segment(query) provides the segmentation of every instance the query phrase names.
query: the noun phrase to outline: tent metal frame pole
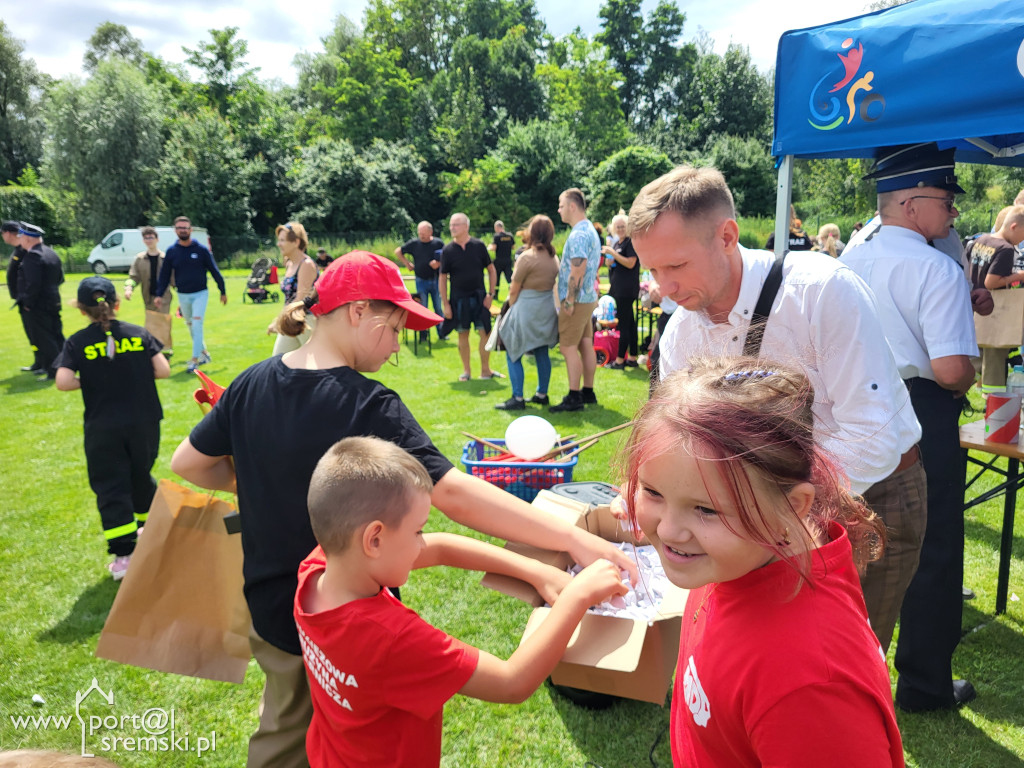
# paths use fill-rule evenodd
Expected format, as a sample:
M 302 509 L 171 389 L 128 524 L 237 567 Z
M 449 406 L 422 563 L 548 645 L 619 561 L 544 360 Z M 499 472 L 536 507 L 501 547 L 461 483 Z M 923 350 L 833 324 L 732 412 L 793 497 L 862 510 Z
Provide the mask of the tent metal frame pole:
M 792 178 L 794 159 L 793 155 L 784 155 L 781 160 L 779 167 L 776 213 L 774 248 L 775 255 L 778 259 L 784 254 L 788 247 L 790 218 L 789 213 L 792 196 Z

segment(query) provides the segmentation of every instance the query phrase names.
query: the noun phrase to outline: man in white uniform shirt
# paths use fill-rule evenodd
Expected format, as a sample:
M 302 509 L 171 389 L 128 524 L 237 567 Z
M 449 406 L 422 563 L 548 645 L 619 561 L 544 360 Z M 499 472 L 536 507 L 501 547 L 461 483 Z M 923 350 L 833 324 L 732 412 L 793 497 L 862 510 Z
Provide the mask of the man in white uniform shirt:
M 889 528 L 889 539 L 883 558 L 871 564 L 862 581 L 869 617 L 883 650 L 888 647 L 906 588 L 916 568 L 925 522 L 925 476 L 918 457 L 917 443 L 922 433 L 885 339 L 870 292 L 853 272 L 824 255 L 800 252 L 787 256 L 782 272 L 782 283 L 768 314 L 759 356 L 797 366 L 807 374 L 815 390 L 816 438 L 846 472 L 854 491 L 861 494 Z M 651 270 L 663 294 L 679 303 L 660 342 L 662 378 L 689 365 L 691 357 L 742 354 L 755 305 L 774 260 L 773 253 L 740 247 L 732 195 L 721 173 L 714 169 L 681 166 L 642 188 L 629 213 L 630 235 L 643 268 Z
M 899 676 L 895 703 L 907 712 L 946 709 L 972 700 L 977 695 L 969 681 L 952 679 L 952 655 L 960 639 L 962 615 L 964 458 L 959 445 L 958 425 L 965 394 L 976 379 L 970 357 L 978 355 L 969 286 L 959 265 L 928 243 L 946 236 L 958 213 L 953 203 L 955 194 L 965 191 L 955 182 L 953 150 L 939 151 L 933 143 L 885 149 L 868 178 L 876 178 L 881 227 L 869 241 L 843 254 L 842 261 L 861 276 L 875 292 L 881 321 L 923 430 L 921 451 L 927 477 L 928 497 L 927 529 L 919 565 L 904 599 L 895 663 Z

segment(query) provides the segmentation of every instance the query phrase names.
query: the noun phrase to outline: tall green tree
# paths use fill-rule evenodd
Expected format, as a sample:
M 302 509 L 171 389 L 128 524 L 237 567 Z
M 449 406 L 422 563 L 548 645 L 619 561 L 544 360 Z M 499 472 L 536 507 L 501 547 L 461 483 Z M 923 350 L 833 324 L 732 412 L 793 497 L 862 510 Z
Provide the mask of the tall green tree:
M 619 99 L 616 86 L 621 77 L 608 61 L 606 48 L 579 35 L 571 34 L 553 43 L 548 54 L 548 61 L 537 68 L 537 73 L 547 92 L 550 116 L 556 122 L 564 124 L 576 138 L 581 153 L 590 163 L 595 163 L 630 143 L 630 132 Z
M 164 107 L 160 92 L 146 81 L 142 72 L 123 61 L 110 60 L 100 62 L 94 75 L 84 84 L 71 80 L 60 82 L 50 92 L 48 123 L 51 135 L 43 177 L 58 186 L 69 186 L 78 193 L 80 220 L 89 236 L 97 238 L 114 228 L 145 224 L 154 207 L 153 174 L 163 150 Z
M 323 103 L 330 105 L 319 124 L 329 137 L 349 140 L 358 148 L 369 145 L 376 137 L 390 142 L 403 139 L 408 135 L 411 118 L 412 98 L 421 82 L 398 64 L 401 54 L 396 50 L 379 50 L 366 39 L 358 39 L 334 59 L 336 69 L 332 77 L 333 84 L 322 82 L 313 84 L 313 91 Z
M 748 49 L 731 43 L 723 56 L 713 52 L 711 39 L 704 37 L 699 46 L 700 50 L 691 80 L 683 85 L 679 120 L 675 124 L 673 134 L 679 148 L 702 149 L 711 137 L 719 135 L 731 135 L 758 138 L 766 144 L 770 141 L 772 103 L 770 82 L 753 64 Z
M 270 91 L 253 78 L 245 78 L 229 100 L 227 120 L 230 125 L 245 158 L 258 161 L 257 172 L 251 179 L 249 207 L 252 213 L 252 225 L 257 234 L 263 235 L 273 230 L 277 224 L 286 221 L 291 198 L 286 175 L 297 153 L 292 140 L 295 130 L 296 113 L 291 109 L 286 93 L 282 91 Z
M 460 0 L 438 0 L 428 3 L 417 0 L 370 0 L 364 13 L 364 29 L 366 37 L 378 48 L 386 50 L 397 50 L 401 53 L 400 65 L 416 77 L 430 80 L 434 75 L 447 69 L 450 63 L 450 53 L 456 40 L 464 31 L 464 26 L 459 23 L 459 16 L 462 6 Z
M 623 112 L 628 122 L 638 130 L 649 130 L 659 122 L 673 118 L 678 99 L 678 84 L 686 80 L 696 58 L 694 45 L 680 43 L 685 21 L 674 0 L 661 0 L 645 22 L 643 18 L 641 0 L 606 0 L 599 13 L 602 20 L 602 28 L 594 39 L 606 46 L 611 63 L 623 78 L 619 93 Z
M 248 159 L 238 139 L 227 122 L 211 109 L 204 109 L 195 114 L 186 114 L 175 117 L 166 146 L 158 166 L 156 183 L 165 217 L 188 215 L 196 226 L 205 226 L 213 237 L 240 238 L 252 234 L 250 202 L 251 188 L 263 170 L 264 162 L 261 158 Z
M 0 185 L 17 178 L 28 165 L 39 166 L 42 157 L 44 128 L 41 105 L 42 99 L 42 87 L 48 79 L 39 73 L 33 60 L 24 56 L 24 46 L 22 42 L 14 38 L 4 21 L 0 19 Z
M 132 35 L 124 25 L 107 21 L 100 24 L 88 41 L 86 51 L 83 57 L 83 68 L 90 74 L 94 73 L 102 60 L 119 59 L 139 68 L 145 67 L 147 57 L 140 40 Z
M 535 49 L 541 45 L 546 26 L 540 17 L 534 0 L 465 0 L 459 17 L 463 20 L 463 27 L 465 35 L 474 35 L 481 39 L 503 39 L 514 27 L 521 27 L 523 37 L 530 46 Z
M 295 100 L 301 108 L 313 108 L 324 114 L 328 113 L 335 105 L 333 93 L 337 82 L 340 59 L 350 51 L 362 38 L 362 33 L 358 26 L 343 14 L 337 14 L 331 33 L 320 40 L 325 50 L 315 53 L 301 52 L 295 56 L 293 63 L 298 72 Z
M 205 76 L 206 90 L 209 99 L 222 116 L 227 113 L 228 99 L 239 88 L 241 80 L 255 75 L 259 68 L 249 68 L 245 59 L 248 53 L 248 42 L 236 37 L 239 27 L 227 27 L 221 30 L 209 29 L 211 41 L 201 41 L 196 50 L 181 46 L 186 55 L 186 63 L 198 69 Z
M 436 76 L 431 84 L 432 101 L 439 107 L 437 120 L 432 130 L 443 157 L 448 166 L 456 168 L 470 168 L 476 159 L 484 155 L 486 151 L 490 126 L 487 121 L 486 107 L 479 78 L 473 67 L 461 67 L 451 72 L 443 72 Z

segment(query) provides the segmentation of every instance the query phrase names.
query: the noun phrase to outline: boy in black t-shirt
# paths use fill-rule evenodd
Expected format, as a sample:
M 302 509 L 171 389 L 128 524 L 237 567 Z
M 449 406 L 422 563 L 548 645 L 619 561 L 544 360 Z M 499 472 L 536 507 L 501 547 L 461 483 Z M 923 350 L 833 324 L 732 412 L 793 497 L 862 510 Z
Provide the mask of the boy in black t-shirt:
M 113 284 L 106 278 L 96 276 L 83 279 L 78 288 L 78 307 L 92 324 L 68 338 L 56 362 L 56 388 L 63 391 L 81 389 L 84 403 L 84 445 L 90 486 L 95 493 L 109 552 L 115 559 L 106 566 L 116 582 L 124 577 L 135 546 L 138 529 L 143 525 L 155 492 L 156 484 L 150 472 L 158 454 L 162 411 L 154 379 L 169 377 L 169 362 L 160 352 L 162 344 L 141 327 L 115 320 L 115 312 L 119 306 Z

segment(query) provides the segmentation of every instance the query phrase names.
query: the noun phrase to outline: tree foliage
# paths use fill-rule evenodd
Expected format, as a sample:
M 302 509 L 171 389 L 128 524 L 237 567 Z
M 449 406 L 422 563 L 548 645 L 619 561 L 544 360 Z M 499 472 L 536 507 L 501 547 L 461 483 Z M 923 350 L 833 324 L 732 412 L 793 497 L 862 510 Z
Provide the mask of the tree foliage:
M 466 213 L 472 221 L 489 223 L 499 219 L 507 219 L 513 227 L 529 219 L 529 210 L 518 198 L 515 182 L 516 167 L 514 163 L 490 155 L 476 161 L 472 169 L 466 169 L 457 174 L 444 174 L 444 194 L 450 205 L 450 210 Z
M 161 218 L 172 218 L 178 215 L 188 215 L 196 226 L 205 226 L 212 236 L 238 237 L 251 233 L 250 190 L 264 168 L 264 160 L 247 158 L 241 145 L 228 123 L 211 109 L 204 109 L 193 115 L 179 115 L 175 119 L 157 171 L 157 181 L 161 194 Z
M 78 195 L 81 222 L 86 232 L 96 239 L 113 228 L 145 224 L 154 204 L 153 173 L 164 151 L 162 132 L 165 116 L 161 97 L 157 89 L 146 82 L 141 72 L 123 61 L 101 61 L 93 75 L 84 85 L 71 80 L 60 83 L 50 94 L 49 120 L 51 140 L 43 177 L 72 187 Z
M 100 24 L 87 43 L 87 48 L 83 58 L 83 68 L 90 74 L 94 73 L 101 61 L 112 59 L 121 60 L 139 68 L 144 67 L 147 59 L 140 40 L 134 37 L 125 26 L 108 21 Z
M 766 145 L 770 140 L 772 100 L 770 84 L 766 76 L 758 71 L 750 58 L 749 49 L 730 43 L 724 55 L 713 53 L 711 41 L 705 37 L 701 42 L 690 81 L 681 84 L 680 113 L 670 140 L 675 146 L 668 147 L 669 142 L 662 142 L 671 155 L 685 149 L 702 149 L 712 136 L 727 134 L 761 139 Z
M 333 59 L 335 69 L 329 83 L 319 82 L 313 84 L 313 91 L 323 104 L 331 105 L 322 114 L 320 124 L 327 135 L 333 138 L 345 138 L 358 147 L 368 146 L 375 138 L 391 141 L 404 139 L 408 135 L 413 96 L 421 82 L 399 65 L 400 54 L 396 49 L 379 51 L 366 39 L 358 39 Z
M 85 81 L 69 78 L 51 85 L 0 21 L 0 184 L 20 178 L 19 186 L 39 189 L 69 223 L 96 237 L 110 228 L 163 220 L 182 212 L 209 227 L 215 237 L 265 235 L 288 216 L 299 216 L 313 232 L 407 230 L 413 221 L 443 219 L 455 205 L 479 220 L 499 217 L 516 223 L 537 212 L 556 218 L 557 195 L 571 185 L 588 188 L 594 217 L 605 218 L 629 203 L 639 187 L 678 161 L 718 165 L 725 172 L 743 213 L 771 213 L 775 176 L 766 152 L 770 129 L 771 87 L 742 47 L 732 46 L 719 56 L 706 34 L 693 43 L 682 41 L 685 17 L 675 0 L 660 0 L 645 7 L 639 0 L 602 0 L 599 33 L 591 38 L 578 31 L 557 40 L 547 33 L 535 0 L 370 0 L 360 25 L 340 14 L 321 41 L 322 49 L 296 55 L 297 86 L 262 81 L 246 61 L 249 48 L 235 26 L 212 30 L 186 51 L 187 64 L 177 65 L 150 54 L 125 26 L 105 21 L 87 42 Z M 864 200 L 851 166 L 799 164 L 794 182 L 797 199 L 816 209 L 860 206 Z M 974 178 L 980 204 L 996 206 L 999 191 L 1014 185 L 1005 170 Z
M 515 168 L 512 178 L 519 202 L 524 206 L 529 214 L 544 213 L 557 222 L 558 195 L 567 188 L 581 185 L 589 164 L 580 153 L 578 142 L 566 124 L 535 119 L 526 125 L 513 126 L 505 137 L 500 140 L 494 152 L 495 157 L 514 164 Z
M 594 221 L 608 221 L 620 208 L 628 210 L 637 194 L 643 186 L 672 169 L 674 165 L 667 155 L 650 147 L 639 145 L 632 145 L 613 154 L 598 165 L 588 177 L 586 185 L 589 192 L 590 201 L 588 212 Z
M 239 27 L 227 27 L 221 30 L 209 29 L 211 41 L 202 41 L 196 49 L 181 48 L 187 54 L 186 63 L 198 69 L 206 77 L 206 91 L 210 101 L 222 115 L 226 114 L 229 97 L 236 92 L 242 80 L 255 75 L 259 68 L 248 68 L 245 59 L 248 53 L 248 43 L 243 39 L 236 39 Z
M 382 163 L 369 162 L 359 154 L 349 141 L 320 138 L 303 149 L 299 158 L 289 175 L 291 181 L 294 201 L 291 215 L 303 223 L 310 232 L 341 232 L 357 230 L 406 231 L 411 228 L 413 220 L 401 203 Z
M 710 144 L 707 156 L 709 164 L 721 171 L 725 177 L 733 194 L 735 204 L 738 214 L 748 216 L 774 216 L 777 184 L 774 165 L 765 145 L 759 138 L 722 135 L 715 138 Z
M 550 48 L 548 62 L 538 67 L 537 74 L 547 91 L 551 118 L 566 127 L 577 140 L 580 153 L 592 164 L 630 143 L 630 133 L 615 87 L 621 76 L 610 66 L 604 47 L 576 34 L 571 34 L 555 42 Z
M 0 19 L 0 185 L 18 177 L 27 165 L 39 165 L 43 152 L 42 143 L 44 127 L 41 111 L 41 95 L 40 90 L 46 79 L 37 71 L 34 61 L 23 57 L 24 46 L 20 41 L 12 37 L 6 24 Z
M 618 91 L 623 112 L 630 125 L 641 131 L 649 130 L 656 125 L 672 119 L 679 100 L 680 84 L 687 81 L 696 57 L 693 44 L 680 45 L 685 19 L 673 0 L 661 0 L 644 23 L 640 0 L 606 0 L 599 13 L 603 21 L 601 31 L 594 39 L 607 47 L 610 62 L 624 79 Z

